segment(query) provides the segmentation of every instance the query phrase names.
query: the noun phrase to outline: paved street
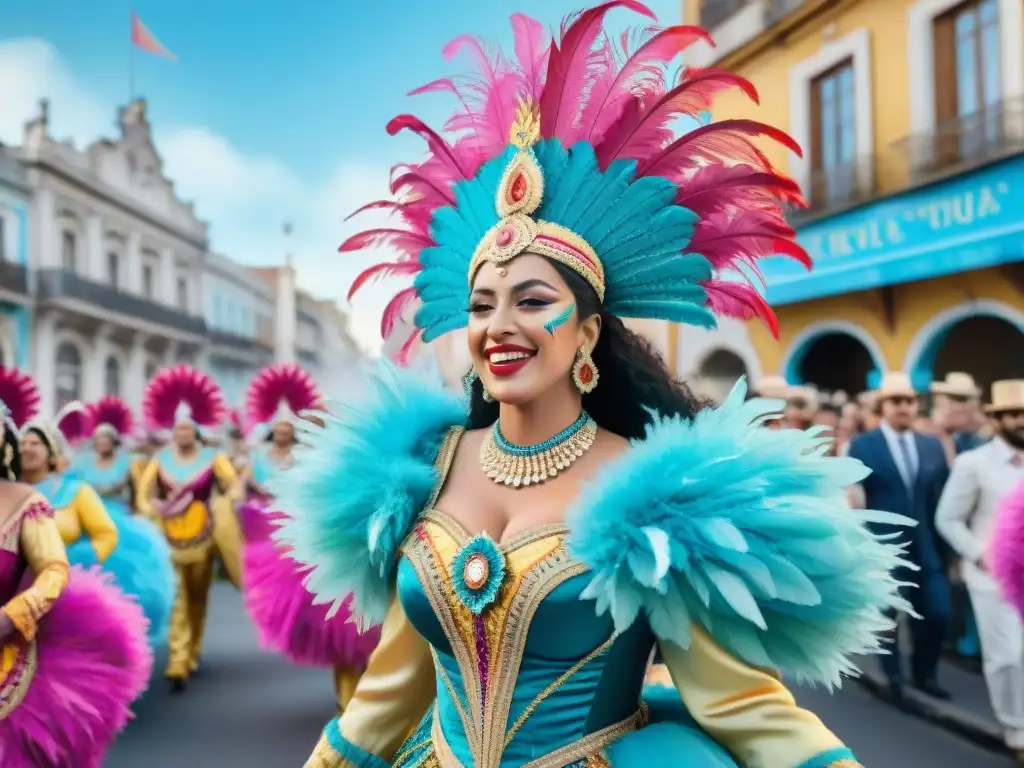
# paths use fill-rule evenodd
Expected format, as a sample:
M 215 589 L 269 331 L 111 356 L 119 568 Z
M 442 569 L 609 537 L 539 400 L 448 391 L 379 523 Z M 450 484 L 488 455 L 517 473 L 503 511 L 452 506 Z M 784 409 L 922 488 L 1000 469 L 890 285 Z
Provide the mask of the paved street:
M 222 766 L 253 768 L 300 768 L 325 721 L 331 716 L 334 702 L 329 673 L 298 669 L 256 649 L 254 634 L 235 592 L 221 583 L 215 589 L 204 670 L 184 696 L 171 697 L 159 676 L 138 709 L 138 717 L 118 743 L 106 765 L 110 768 L 214 768 Z M 800 702 L 816 711 L 855 750 L 867 768 L 906 768 L 913 765 L 934 768 L 1007 768 L 1014 763 L 1007 758 L 980 749 L 921 720 L 901 714 L 880 703 L 854 683 L 833 697 L 822 691 L 797 691 Z

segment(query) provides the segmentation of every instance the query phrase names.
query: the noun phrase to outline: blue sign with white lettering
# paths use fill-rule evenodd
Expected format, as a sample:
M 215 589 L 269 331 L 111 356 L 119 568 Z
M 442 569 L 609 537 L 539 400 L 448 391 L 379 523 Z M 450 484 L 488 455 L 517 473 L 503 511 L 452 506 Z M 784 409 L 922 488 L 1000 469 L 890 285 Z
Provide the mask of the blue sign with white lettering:
M 811 272 L 786 259 L 770 259 L 763 266 L 769 304 L 780 305 L 983 268 L 1024 259 L 1024 157 L 1019 156 L 952 179 L 917 189 L 800 227 L 797 237 L 815 263 Z

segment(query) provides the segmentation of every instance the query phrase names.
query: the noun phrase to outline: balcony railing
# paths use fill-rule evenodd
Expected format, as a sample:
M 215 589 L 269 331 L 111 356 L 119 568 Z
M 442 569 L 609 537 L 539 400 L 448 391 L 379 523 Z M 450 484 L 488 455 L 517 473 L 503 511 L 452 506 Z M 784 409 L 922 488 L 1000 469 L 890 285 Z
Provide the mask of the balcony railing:
M 753 0 L 705 0 L 701 7 L 699 21 L 702 28 L 710 30 L 719 25 L 738 12 Z
M 73 300 L 118 313 L 191 334 L 206 335 L 206 325 L 203 319 L 137 295 L 126 293 L 106 284 L 90 281 L 71 271 L 60 269 L 44 269 L 37 272 L 39 297 L 43 301 Z
M 28 287 L 27 270 L 24 264 L 14 263 L 0 260 L 0 288 L 19 294 L 28 294 Z
M 249 336 L 230 332 L 218 329 L 209 329 L 208 336 L 211 343 L 216 346 L 229 347 L 246 351 L 268 351 L 273 349 L 273 344 L 268 344 L 267 340 L 259 336 Z
M 807 1 L 805 0 L 769 0 L 765 12 L 765 20 L 768 25 L 774 24 L 780 21 L 786 16 L 797 9 Z
M 913 134 L 896 143 L 893 148 L 905 155 L 908 173 L 908 183 L 914 185 L 972 166 L 998 159 L 1024 150 L 1024 99 L 1017 98 L 989 106 L 973 114 L 939 123 L 933 132 Z
M 819 216 L 825 213 L 854 206 L 874 198 L 878 193 L 875 172 L 876 157 L 868 156 L 828 168 L 813 171 L 809 180 L 809 189 L 805 190 L 809 208 L 793 211 L 791 217 L 794 221 Z

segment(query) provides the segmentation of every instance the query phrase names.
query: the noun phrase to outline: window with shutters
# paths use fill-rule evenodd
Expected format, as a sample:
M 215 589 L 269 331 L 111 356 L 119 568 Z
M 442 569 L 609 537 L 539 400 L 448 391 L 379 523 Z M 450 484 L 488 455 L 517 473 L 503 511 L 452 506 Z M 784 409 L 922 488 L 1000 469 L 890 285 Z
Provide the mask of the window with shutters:
M 969 0 L 934 20 L 934 34 L 936 101 L 936 164 L 940 167 L 979 156 L 998 142 L 1001 132 L 1001 103 L 999 23 L 997 0 Z
M 816 208 L 830 207 L 850 200 L 855 193 L 856 179 L 856 98 L 853 59 L 849 58 L 811 81 L 810 113 L 811 125 L 811 168 L 810 190 L 811 205 Z

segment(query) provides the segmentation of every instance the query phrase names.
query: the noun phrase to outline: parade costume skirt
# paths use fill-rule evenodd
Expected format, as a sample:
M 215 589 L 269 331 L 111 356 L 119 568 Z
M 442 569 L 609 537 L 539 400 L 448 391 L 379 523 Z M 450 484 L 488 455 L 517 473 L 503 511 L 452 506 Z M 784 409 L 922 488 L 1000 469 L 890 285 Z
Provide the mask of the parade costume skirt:
M 111 576 L 95 568 L 86 570 L 72 567 L 69 583 L 48 614 L 41 619 L 36 639 L 31 644 L 20 640 L 5 647 L 0 699 L 0 767 L 9 768 L 100 768 L 106 751 L 131 717 L 130 704 L 147 688 L 154 658 L 146 640 L 146 620 L 139 606 L 113 585 Z
M 171 560 L 171 551 L 162 533 L 150 522 L 144 518 L 131 515 L 127 506 L 120 500 L 104 499 L 107 510 L 118 529 L 118 544 L 101 567 L 113 575 L 116 584 L 127 594 L 140 604 L 149 623 L 148 639 L 153 647 L 163 646 L 167 638 L 176 586 L 176 579 Z M 95 550 L 86 536 L 66 548 L 71 564 L 87 566 L 96 564 Z
M 616 768 L 649 768 L 654 757 L 656 765 L 692 768 L 742 768 L 733 757 L 698 726 L 686 710 L 679 694 L 674 688 L 660 685 L 646 685 L 643 693 L 647 722 L 641 727 L 635 727 L 581 756 L 573 754 L 564 765 L 568 768 L 583 768 L 594 765 L 610 765 Z M 397 768 L 431 765 L 430 758 L 436 756 L 438 751 L 431 737 L 434 715 L 431 710 L 416 731 L 399 750 L 393 766 Z M 356 762 L 359 755 L 352 754 L 350 746 L 343 743 L 331 744 L 339 754 Z M 528 738 L 528 724 L 516 738 Z M 328 728 L 328 733 L 337 732 L 337 728 Z
M 304 575 L 296 562 L 281 552 L 277 543 L 271 540 L 246 542 L 243 563 L 244 603 L 257 629 L 261 648 L 279 653 L 294 663 L 306 666 L 343 666 L 363 669 L 378 642 L 380 634 L 377 627 L 361 635 L 350 621 L 348 602 L 331 619 L 326 618 L 330 607 L 326 604 L 313 605 L 313 597 L 303 586 Z
M 270 508 L 270 503 L 265 497 L 254 495 L 239 507 L 239 517 L 245 542 L 250 543 L 260 542 L 269 540 L 276 527 L 273 521 L 283 519 L 284 516 Z
M 1024 482 L 1022 482 L 1001 502 L 996 519 L 989 537 L 989 549 L 986 555 L 990 572 L 998 584 L 1004 598 L 1024 617 Z

